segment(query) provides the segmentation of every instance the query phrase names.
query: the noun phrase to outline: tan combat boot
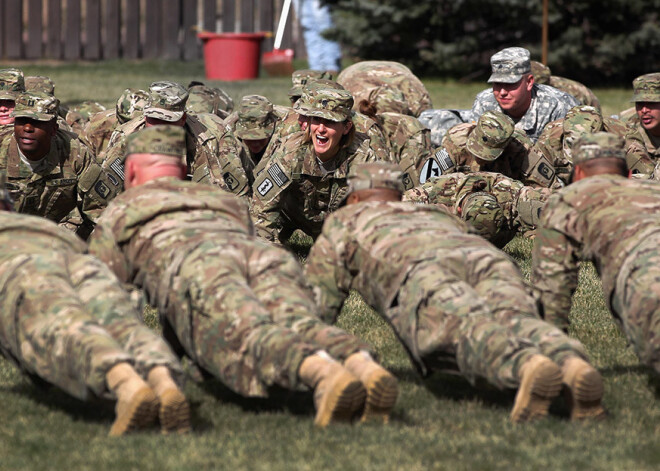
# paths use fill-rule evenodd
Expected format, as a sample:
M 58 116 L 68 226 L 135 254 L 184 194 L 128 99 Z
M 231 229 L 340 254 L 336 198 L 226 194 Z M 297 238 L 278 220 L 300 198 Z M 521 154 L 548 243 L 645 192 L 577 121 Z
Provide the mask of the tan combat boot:
M 331 358 L 324 352 L 318 352 L 313 355 L 306 357 L 299 369 L 299 376 L 302 382 L 314 389 L 314 400 L 316 409 L 315 426 L 324 427 L 334 421 L 350 422 L 354 416 L 364 405 L 366 392 L 359 379 L 352 374 L 339 363 Z
M 606 412 L 601 403 L 604 390 L 602 378 L 599 372 L 584 360 L 578 357 L 571 357 L 564 362 L 561 369 L 563 382 L 566 387 L 565 392 L 565 397 L 571 411 L 571 420 L 576 421 L 587 419 L 601 419 L 606 416 Z
M 106 382 L 110 390 L 114 392 L 117 398 L 115 409 L 116 417 L 110 431 L 111 436 L 123 435 L 128 432 L 146 427 L 155 422 L 158 411 L 158 400 L 155 394 L 151 389 L 137 373 L 129 363 L 123 362 L 111 368 L 106 375 Z
M 365 422 L 371 419 L 378 419 L 383 421 L 383 423 L 388 423 L 390 414 L 396 402 L 398 395 L 398 384 L 397 380 L 394 376 L 373 360 L 368 352 L 361 351 L 351 355 L 345 360 L 344 365 L 347 370 L 360 379 L 367 393 L 365 406 L 361 421 Z
M 161 431 L 166 434 L 172 432 L 185 433 L 190 431 L 190 410 L 188 402 L 184 394 L 178 387 L 172 378 L 169 369 L 165 366 L 156 366 L 150 370 L 147 377 L 148 383 L 157 396 L 160 403 L 159 412 L 159 418 L 161 426 Z
M 546 416 L 552 400 L 559 395 L 562 385 L 562 376 L 560 368 L 548 358 L 539 354 L 534 354 L 521 366 L 519 374 L 520 383 L 511 415 L 511 420 L 516 423 L 529 421 Z

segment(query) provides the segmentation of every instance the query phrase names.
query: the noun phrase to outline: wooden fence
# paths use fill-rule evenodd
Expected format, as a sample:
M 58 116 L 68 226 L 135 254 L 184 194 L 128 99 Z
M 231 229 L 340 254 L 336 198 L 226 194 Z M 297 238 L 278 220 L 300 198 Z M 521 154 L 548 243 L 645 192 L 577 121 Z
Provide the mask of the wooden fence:
M 196 35 L 198 31 L 235 32 L 276 31 L 283 0 L 0 0 L 0 60 L 31 60 L 44 59 L 69 60 L 138 59 L 170 59 L 194 60 L 202 57 L 201 44 Z M 291 10 L 287 23 L 282 48 L 294 48 L 298 57 L 304 56 L 304 47 L 298 21 Z M 273 48 L 273 38 L 268 38 L 263 44 L 264 52 Z

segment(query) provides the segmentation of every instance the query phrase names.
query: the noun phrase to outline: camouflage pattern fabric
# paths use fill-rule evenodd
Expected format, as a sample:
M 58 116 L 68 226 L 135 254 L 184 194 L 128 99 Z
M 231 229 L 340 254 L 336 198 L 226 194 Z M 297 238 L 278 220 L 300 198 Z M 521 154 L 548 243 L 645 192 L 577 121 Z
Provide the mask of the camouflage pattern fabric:
M 561 179 L 567 184 L 573 167 L 571 148 L 581 134 L 603 131 L 613 133 L 625 138 L 626 156 L 627 164 L 634 174 L 651 174 L 654 164 L 645 147 L 643 138 L 638 131 L 613 118 L 603 117 L 597 109 L 587 106 L 579 106 L 569 110 L 565 118 L 554 121 L 548 124 L 534 146 L 533 153 L 542 155 L 552 163 Z
M 49 77 L 45 76 L 28 76 L 24 78 L 25 90 L 28 91 L 35 91 L 45 93 L 50 95 L 54 95 L 54 91 L 55 87 L 54 82 Z
M 660 102 L 660 73 L 656 72 L 640 76 L 633 80 L 633 93 L 632 102 Z
M 301 69 L 293 72 L 292 75 L 292 87 L 287 94 L 293 102 L 302 96 L 303 89 L 307 83 L 311 80 L 323 79 L 332 80 L 334 75 L 328 71 L 320 71 L 308 69 Z
M 362 100 L 373 101 L 377 105 L 379 112 L 399 112 L 408 111 L 411 115 L 416 117 L 420 115 L 422 111 L 433 108 L 430 96 L 422 82 L 404 65 L 396 62 L 384 61 L 362 61 L 349 66 L 340 73 L 336 81 L 350 91 L 354 98 L 356 107 Z M 397 90 L 402 93 L 407 106 L 402 108 L 399 101 L 395 102 L 390 101 L 391 94 L 387 93 L 378 93 L 377 89 L 383 92 L 390 90 Z
M 149 88 L 149 97 L 142 113 L 148 117 L 170 122 L 175 122 L 179 120 L 184 116 L 186 104 L 189 95 L 187 90 L 177 83 L 168 81 L 159 81 L 151 84 Z
M 399 202 L 390 203 L 366 202 L 346 206 L 329 217 L 320 236 L 312 248 L 305 267 L 305 278 L 312 288 L 323 319 L 329 322 L 336 319 L 351 289 L 357 290 L 368 304 L 391 325 L 417 367 L 424 373 L 440 370 L 457 370 L 471 382 L 483 377 L 498 387 L 517 387 L 518 368 L 529 355 L 541 352 L 560 364 L 569 355 L 585 356 L 582 346 L 539 318 L 532 298 L 515 264 L 502 253 L 478 236 L 469 234 L 465 224 L 438 208 Z
M 193 84 L 195 85 L 189 86 L 188 91 L 189 95 L 186 104 L 186 111 L 190 113 L 211 113 L 216 115 L 223 119 L 227 117 L 232 111 L 234 107 L 234 102 L 230 95 L 222 89 L 198 83 Z
M 329 213 L 337 209 L 346 195 L 347 183 L 346 178 L 350 167 L 361 163 L 379 160 L 370 148 L 368 139 L 360 139 L 356 133 L 352 139 L 344 143 L 337 154 L 332 160 L 335 166 L 334 170 L 325 170 L 318 162 L 309 136 L 304 132 L 298 132 L 282 142 L 264 164 L 264 170 L 256 176 L 250 208 L 259 236 L 273 242 L 278 241 L 285 242 L 295 229 L 300 229 L 312 237 L 316 237 L 320 234 L 323 223 Z
M 442 146 L 423 163 L 419 171 L 420 177 L 420 183 L 424 183 L 431 178 L 455 172 L 461 172 L 468 173 L 480 171 L 497 172 L 520 181 L 525 185 L 537 187 L 555 187 L 559 185 L 555 171 L 550 161 L 543 155 L 530 153 L 533 145 L 530 139 L 517 129 L 514 130 L 509 142 L 502 153 L 496 160 L 488 162 L 484 160 L 478 161 L 474 154 L 469 152 L 466 144 L 469 137 L 476 127 L 476 123 L 463 123 L 455 126 L 449 130 L 443 139 Z
M 0 99 L 16 100 L 17 97 L 22 93 L 26 91 L 23 73 L 20 69 L 12 68 L 0 69 Z
M 601 278 L 606 302 L 642 361 L 660 370 L 660 274 L 659 256 L 660 228 L 657 221 L 660 210 L 660 194 L 656 183 L 629 179 L 614 175 L 600 175 L 585 178 L 566 187 L 549 199 L 542 216 L 541 225 L 533 251 L 532 282 L 542 306 L 545 319 L 564 329 L 568 326 L 572 292 L 577 288 L 579 260 L 593 261 Z
M 531 73 L 530 53 L 527 49 L 519 47 L 510 47 L 502 50 L 492 55 L 490 61 L 492 73 L 488 80 L 488 83 L 507 83 L 512 84 L 521 80 L 525 74 Z
M 431 156 L 433 149 L 430 138 L 430 131 L 426 128 L 415 118 L 405 114 L 386 112 L 378 115 L 384 133 L 388 140 L 393 162 L 396 162 L 404 173 L 403 177 L 405 188 L 409 189 L 419 184 L 421 166 Z
M 618 116 L 614 115 L 611 117 L 618 119 L 622 122 L 627 125 L 631 125 L 633 126 L 639 124 L 639 118 L 635 107 L 634 106 L 621 111 Z
M 351 354 L 369 347 L 343 331 L 320 322 L 310 293 L 305 288 L 300 267 L 292 255 L 256 238 L 245 202 L 216 188 L 168 178 L 161 178 L 130 189 L 117 197 L 108 207 L 90 241 L 90 251 L 112 267 L 122 281 L 133 283 L 144 289 L 151 304 L 157 306 L 165 330 L 192 360 L 237 393 L 248 396 L 267 396 L 268 386 L 277 385 L 291 389 L 304 388 L 298 377 L 298 370 L 303 358 L 323 348 L 334 358 L 344 359 Z
M 570 109 L 579 104 L 575 98 L 550 86 L 534 84 L 532 91 L 532 101 L 526 113 L 515 124 L 516 128 L 524 132 L 528 138 L 535 142 L 539 137 L 546 125 L 552 121 L 563 118 Z M 503 111 L 494 97 L 492 89 L 485 89 L 476 96 L 471 112 L 475 119 L 490 110 Z
M 434 147 L 438 147 L 442 145 L 442 141 L 447 131 L 456 125 L 464 123 L 476 122 L 476 118 L 472 117 L 472 110 L 448 109 L 430 109 L 422 112 L 419 117 L 419 120 L 422 125 L 430 129 L 431 141 Z
M 580 104 L 594 107 L 601 112 L 601 106 L 599 101 L 595 94 L 587 87 L 581 83 L 570 79 L 558 76 L 552 76 L 550 68 L 537 61 L 531 61 L 531 72 L 534 77 L 535 83 L 548 85 L 566 93 L 577 99 Z
M 180 364 L 167 344 L 154 332 L 142 324 L 129 296 L 109 269 L 97 259 L 84 254 L 87 248 L 81 240 L 49 221 L 16 213 L 0 212 L 0 236 L 4 249 L 0 255 L 0 291 L 2 295 L 2 320 L 0 324 L 0 351 L 24 372 L 59 387 L 74 397 L 84 400 L 94 396 L 112 397 L 105 380 L 105 374 L 118 362 L 130 362 L 143 377 L 155 366 L 167 366 L 180 381 L 183 374 Z
M 84 102 L 69 106 L 69 109 L 66 115 L 65 120 L 76 134 L 81 134 L 85 125 L 89 120 L 91 115 L 106 110 L 105 106 L 95 101 L 84 101 Z
M 499 173 L 486 172 L 460 173 L 456 172 L 430 179 L 425 183 L 404 193 L 403 200 L 423 204 L 431 204 L 444 207 L 456 215 L 465 219 L 465 213 L 459 210 L 467 195 L 478 192 L 485 192 L 493 196 L 501 213 L 484 208 L 472 222 L 490 230 L 486 233 L 479 234 L 496 245 L 503 248 L 518 232 L 524 233 L 536 229 L 544 205 L 552 191 L 547 188 L 536 188 L 524 185 L 520 182 Z M 501 223 L 499 213 L 503 219 Z

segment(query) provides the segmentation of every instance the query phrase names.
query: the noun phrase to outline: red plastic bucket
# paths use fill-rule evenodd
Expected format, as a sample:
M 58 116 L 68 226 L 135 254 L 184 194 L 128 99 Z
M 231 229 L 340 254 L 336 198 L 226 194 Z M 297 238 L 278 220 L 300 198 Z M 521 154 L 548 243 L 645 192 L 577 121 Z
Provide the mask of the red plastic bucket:
M 267 33 L 216 33 L 204 32 L 198 33 L 198 37 L 202 40 L 206 74 L 206 78 L 228 81 L 255 79 L 259 74 L 261 44 Z

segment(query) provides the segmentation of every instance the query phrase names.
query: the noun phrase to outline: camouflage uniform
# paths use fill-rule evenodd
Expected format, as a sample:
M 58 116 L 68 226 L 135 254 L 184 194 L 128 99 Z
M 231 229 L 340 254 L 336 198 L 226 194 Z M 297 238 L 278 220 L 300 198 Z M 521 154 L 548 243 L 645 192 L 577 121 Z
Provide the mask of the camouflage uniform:
M 102 152 L 106 150 L 112 134 L 117 127 L 141 115 L 143 109 L 146 103 L 148 96 L 146 92 L 142 90 L 127 88 L 120 96 L 116 103 L 115 109 L 106 110 L 91 115 L 88 121 L 79 135 L 81 139 L 90 149 L 95 156 L 99 156 Z
M 550 189 L 529 187 L 515 180 L 498 173 L 484 172 L 469 173 L 454 173 L 433 178 L 422 185 L 407 191 L 402 200 L 424 204 L 443 205 L 454 214 L 469 222 L 480 235 L 500 247 L 505 245 L 519 232 L 524 232 L 536 229 L 543 206 L 551 193 Z
M 0 70 L 0 100 L 12 100 L 15 102 L 20 94 L 26 91 L 23 73 L 21 70 L 12 68 Z M 13 133 L 13 124 L 0 125 L 0 139 L 2 139 L 9 134 Z
M 571 305 L 571 297 L 577 286 L 579 261 L 588 260 L 594 263 L 601 278 L 606 302 L 642 361 L 653 366 L 660 373 L 660 230 L 658 219 L 660 212 L 660 194 L 656 183 L 629 179 L 616 175 L 607 174 L 587 177 L 568 186 L 550 198 L 543 212 L 540 228 L 533 251 L 532 280 L 546 320 L 566 329 Z M 599 133 L 582 137 L 584 148 L 577 144 L 576 159 L 586 160 L 592 157 L 623 157 L 622 139 L 610 134 Z
M 269 386 L 276 385 L 292 389 L 303 388 L 298 372 L 302 359 L 322 349 L 341 361 L 359 350 L 370 350 L 368 346 L 340 329 L 323 324 L 314 314 L 316 310 L 313 299 L 305 287 L 300 266 L 291 254 L 255 237 L 246 202 L 218 189 L 165 177 L 129 189 L 113 200 L 104 213 L 90 241 L 90 251 L 111 267 L 122 281 L 136 284 L 145 290 L 150 303 L 158 308 L 166 337 L 176 344 L 197 364 L 240 395 L 266 397 Z M 129 152 L 149 152 L 155 131 L 137 135 L 129 145 Z M 156 136 L 166 145 L 170 136 Z M 178 150 L 174 140 L 172 154 Z
M 535 83 L 551 86 L 572 96 L 582 105 L 590 106 L 596 108 L 600 113 L 601 109 L 600 102 L 594 93 L 587 87 L 581 83 L 567 78 L 552 75 L 549 67 L 537 61 L 531 61 L 531 72 L 534 77 Z
M 656 103 L 660 102 L 660 73 L 646 74 L 636 78 L 633 82 L 633 102 L 647 102 Z M 638 116 L 636 121 L 629 126 L 636 128 L 643 140 L 644 145 L 648 153 L 656 164 L 660 166 L 660 135 L 653 135 L 646 129 L 642 125 Z M 660 128 L 653 131 L 659 133 Z M 656 170 L 656 180 L 658 172 Z
M 396 62 L 382 61 L 362 61 L 348 67 L 339 74 L 337 81 L 353 94 L 356 107 L 363 99 L 376 103 L 380 112 L 396 112 L 417 117 L 425 110 L 432 108 L 431 98 L 423 83 L 404 65 Z M 397 90 L 404 96 L 402 101 L 393 102 L 388 99 L 391 95 L 390 90 Z M 377 89 L 388 92 L 381 95 Z M 402 102 L 407 106 L 401 107 Z M 382 95 L 383 100 L 379 100 Z
M 635 125 L 639 124 L 639 117 L 635 107 L 630 107 L 625 110 L 621 111 L 618 116 L 614 115 L 611 117 L 618 119 L 627 125 Z
M 219 88 L 210 87 L 198 82 L 193 82 L 189 84 L 188 93 L 189 95 L 186 104 L 186 111 L 193 114 L 206 113 L 214 114 L 224 120 L 232 111 L 234 106 L 233 98 L 223 90 Z
M 7 135 L 0 144 L 0 171 L 6 172 L 8 189 L 14 202 L 14 209 L 18 212 L 41 216 L 64 224 L 70 229 L 77 231 L 84 238 L 91 229 L 91 223 L 88 219 L 89 214 L 106 204 L 104 188 L 92 185 L 100 169 L 88 149 L 78 140 L 76 135 L 59 129 L 51 141 L 50 150 L 40 161 L 29 166 L 22 158 L 14 134 Z M 22 94 L 17 101 L 13 116 L 42 121 L 49 121 L 55 119 L 59 101 L 54 97 L 41 93 L 35 92 Z M 84 215 L 78 213 L 79 208 Z
M 251 161 L 233 135 L 218 116 L 208 113 L 195 114 L 187 114 L 185 123 L 188 169 L 193 181 L 212 184 L 241 196 L 248 196 L 251 192 Z M 99 156 L 105 171 L 113 176 L 110 199 L 123 190 L 123 166 L 127 137 L 146 126 L 146 116 L 171 122 L 177 122 L 185 113 L 185 106 L 188 95 L 184 88 L 174 82 L 155 82 L 150 85 L 149 99 L 142 116 L 137 117 L 117 128 L 112 135 L 106 151 Z M 118 181 L 118 185 L 114 185 L 114 180 Z
M 322 318 L 329 322 L 335 320 L 351 289 L 355 289 L 392 327 L 422 374 L 441 369 L 459 370 L 470 382 L 481 376 L 499 387 L 516 387 L 518 383 L 518 367 L 532 354 L 541 352 L 560 365 L 567 356 L 584 354 L 583 347 L 537 317 L 535 305 L 516 266 L 508 257 L 478 236 L 469 234 L 464 223 L 437 207 L 399 202 L 359 202 L 342 208 L 328 218 L 321 235 L 313 246 L 305 266 L 305 278 L 313 289 Z M 368 188 L 379 176 L 371 164 L 351 170 L 351 191 Z M 369 175 L 359 175 L 365 168 Z
M 289 90 L 288 95 L 291 102 L 293 105 L 302 95 L 304 86 L 310 81 L 320 79 L 333 80 L 333 74 L 329 71 L 320 71 L 308 69 L 301 69 L 293 72 L 292 75 L 292 88 Z
M 87 248 L 81 240 L 51 222 L 39 218 L 2 211 L 0 215 L 0 238 L 3 248 L 0 258 L 0 287 L 2 303 L 0 329 L 0 349 L 5 356 L 31 377 L 41 379 L 62 389 L 74 397 L 84 400 L 94 396 L 110 397 L 105 375 L 115 365 L 121 362 L 130 362 L 143 377 L 155 366 L 165 365 L 181 379 L 182 371 L 179 362 L 165 342 L 154 332 L 142 324 L 129 296 L 108 268 L 95 258 L 84 254 Z
M 636 174 L 650 174 L 653 169 L 653 164 L 645 148 L 641 137 L 637 131 L 627 127 L 621 122 L 613 118 L 603 117 L 598 110 L 590 106 L 581 105 L 573 108 L 568 112 L 565 118 L 554 121 L 548 124 L 534 146 L 532 152 L 543 155 L 552 162 L 559 176 L 564 182 L 568 182 L 573 166 L 571 154 L 572 146 L 582 134 L 603 131 L 613 133 L 626 139 L 626 160 L 629 168 Z
M 50 95 L 54 95 L 55 86 L 53 80 L 46 76 L 29 76 L 25 78 L 25 91 L 40 92 Z
M 327 214 L 337 209 L 346 193 L 346 177 L 350 167 L 359 163 L 378 160 L 366 139 L 360 139 L 356 132 L 351 138 L 351 133 L 344 137 L 337 155 L 323 166 L 316 156 L 313 145 L 307 132 L 299 132 L 284 141 L 268 159 L 262 172 L 256 175 L 250 209 L 256 225 L 258 235 L 268 240 L 284 242 L 295 229 L 300 229 L 312 237 L 318 237 Z M 342 122 L 350 118 L 353 99 L 346 90 L 322 89 L 311 92 L 307 90 L 296 104 L 296 111 L 306 116 L 316 116 L 338 122 Z
M 520 181 L 526 185 L 540 187 L 555 187 L 559 185 L 555 171 L 550 161 L 542 155 L 529 153 L 534 144 L 519 130 L 514 128 L 513 121 L 501 112 L 490 111 L 481 116 L 477 123 L 466 123 L 457 125 L 450 129 L 443 139 L 442 147 L 423 163 L 419 171 L 421 183 L 425 183 L 429 178 L 458 171 L 467 173 L 481 171 L 497 172 Z
M 105 106 L 95 101 L 85 101 L 71 106 L 70 106 L 66 114 L 65 119 L 66 123 L 71 127 L 71 130 L 77 134 L 81 134 L 85 126 L 89 121 L 91 115 L 106 110 Z
M 521 118 L 517 120 L 515 126 L 526 134 L 532 141 L 536 141 L 547 124 L 553 121 L 564 117 L 570 108 L 578 105 L 577 99 L 550 86 L 534 84 L 532 91 L 532 101 L 527 111 Z M 525 74 L 529 74 L 531 70 L 529 53 L 526 49 L 516 47 L 502 50 L 491 57 L 492 74 L 488 81 L 490 83 L 514 83 L 519 81 Z M 474 119 L 478 118 L 485 112 L 490 110 L 503 111 L 494 96 L 492 89 L 485 89 L 477 95 L 473 104 L 472 113 Z

